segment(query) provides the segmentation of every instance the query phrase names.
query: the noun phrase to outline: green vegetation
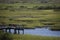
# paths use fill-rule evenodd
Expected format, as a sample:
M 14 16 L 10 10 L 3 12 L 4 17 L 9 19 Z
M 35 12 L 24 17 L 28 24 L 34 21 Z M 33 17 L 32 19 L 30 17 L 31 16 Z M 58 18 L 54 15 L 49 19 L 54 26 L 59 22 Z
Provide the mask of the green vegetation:
M 20 35 L 14 34 L 16 35 L 13 35 L 14 40 L 60 40 L 60 37 L 52 37 L 44 36 L 40 36 L 28 35 Z
M 49 9 L 47 6 L 55 8 L 54 7 L 60 8 L 59 3 L 58 5 L 54 4 L 56 5 L 50 4 L 36 4 L 32 3 L 34 4 L 28 3 L 29 4 L 25 3 L 17 3 L 15 4 L 0 4 L 0 24 L 5 24 L 6 25 L 11 24 L 15 24 L 24 25 L 24 27 L 34 28 L 34 27 L 38 26 L 42 27 L 40 26 L 49 25 L 54 25 L 52 26 L 56 25 L 57 26 L 55 27 L 60 29 L 60 27 L 57 27 L 58 24 L 60 24 L 60 9 L 58 12 L 58 9 Z M 41 10 L 40 7 L 42 7 L 44 9 L 47 7 L 49 10 Z M 38 8 L 39 8 L 39 9 L 38 10 Z
M 29 28 L 41 27 L 49 25 L 47 26 L 51 26 L 51 29 L 56 29 L 60 30 L 60 4 L 58 3 L 60 3 L 58 0 L 56 3 L 56 0 L 52 1 L 54 0 L 49 1 L 51 0 L 46 1 L 46 0 L 45 1 L 39 0 L 34 0 L 30 1 L 32 0 L 26 0 L 28 1 L 24 0 L 23 1 L 21 0 L 9 0 L 7 3 L 7 0 L 6 1 L 0 0 L 0 25 L 6 25 L 13 24 L 20 25 L 24 25 L 24 27 Z M 44 36 L 28 35 L 29 34 L 25 35 L 12 34 L 1 32 L 0 30 L 0 40 L 60 40 L 60 37 L 56 37 Z M 4 3 L 5 3 L 5 4 L 4 5 Z
M 0 40 L 60 40 L 60 37 L 52 37 L 46 36 L 42 36 L 30 35 L 25 35 L 13 34 L 5 33 L 0 31 Z
M 9 33 L 5 33 L 1 31 L 0 32 L 0 40 L 13 40 L 12 34 L 11 36 Z

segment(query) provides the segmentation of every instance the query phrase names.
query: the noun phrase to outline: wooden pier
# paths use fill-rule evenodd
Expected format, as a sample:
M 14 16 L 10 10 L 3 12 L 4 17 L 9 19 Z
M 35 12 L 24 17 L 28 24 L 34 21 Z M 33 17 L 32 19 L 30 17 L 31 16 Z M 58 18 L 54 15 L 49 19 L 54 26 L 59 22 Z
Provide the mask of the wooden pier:
M 15 30 L 14 31 L 14 35 L 15 34 L 20 34 L 20 30 L 21 31 L 23 32 L 22 34 L 24 34 L 24 30 L 24 26 L 23 25 L 19 25 L 15 26 L 9 25 L 10 26 L 4 25 L 5 26 L 1 25 L 0 26 L 0 30 L 5 31 L 3 32 L 9 32 L 7 31 L 8 29 L 10 34 L 11 32 L 12 34 L 11 29 Z M 18 30 L 18 33 L 17 32 Z

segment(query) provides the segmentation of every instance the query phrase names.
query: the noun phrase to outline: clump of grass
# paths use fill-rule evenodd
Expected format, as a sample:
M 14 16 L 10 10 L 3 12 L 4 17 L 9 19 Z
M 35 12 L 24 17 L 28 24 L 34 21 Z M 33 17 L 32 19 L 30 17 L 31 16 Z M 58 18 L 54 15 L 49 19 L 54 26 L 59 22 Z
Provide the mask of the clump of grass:
M 28 35 L 13 35 L 14 39 L 15 40 L 60 40 L 60 37 L 52 37 L 44 36 L 40 36 Z
M 0 40 L 13 40 L 13 38 L 11 34 L 2 32 L 1 30 L 0 33 Z

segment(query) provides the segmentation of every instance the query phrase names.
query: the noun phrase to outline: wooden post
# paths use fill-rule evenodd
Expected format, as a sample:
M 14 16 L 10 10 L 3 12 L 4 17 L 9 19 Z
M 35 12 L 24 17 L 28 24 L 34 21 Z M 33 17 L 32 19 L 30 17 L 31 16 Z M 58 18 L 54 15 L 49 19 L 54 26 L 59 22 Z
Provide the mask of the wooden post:
M 7 32 L 7 27 L 5 30 L 6 34 Z
M 11 33 L 11 29 L 9 29 L 9 33 Z
M 24 35 L 24 26 L 26 25 L 22 25 L 23 28 L 22 29 Z
M 19 29 L 18 30 L 18 34 L 20 34 Z
M 17 33 L 15 28 L 14 30 L 14 34 L 16 34 Z
M 23 30 L 23 35 L 24 33 L 24 28 Z

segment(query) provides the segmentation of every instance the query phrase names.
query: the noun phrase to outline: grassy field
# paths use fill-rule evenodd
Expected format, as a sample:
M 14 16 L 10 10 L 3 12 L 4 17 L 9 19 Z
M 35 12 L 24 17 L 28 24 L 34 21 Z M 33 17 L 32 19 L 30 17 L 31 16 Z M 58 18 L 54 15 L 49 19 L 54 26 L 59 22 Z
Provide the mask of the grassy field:
M 33 7 L 40 6 L 48 6 L 46 5 L 50 6 L 54 4 L 48 4 L 50 5 L 46 4 L 28 4 L 30 3 L 26 4 L 23 4 L 19 3 L 21 4 L 18 3 L 16 4 L 0 4 L 0 24 L 7 24 L 5 25 L 11 24 L 15 24 L 24 25 L 24 27 L 32 28 L 36 28 L 34 27 L 39 26 L 40 27 L 48 25 L 52 25 L 52 27 L 50 28 L 56 29 L 60 29 L 60 9 L 59 11 L 55 10 L 34 10 L 35 8 Z M 54 37 L 42 36 L 28 35 L 21 35 L 15 34 L 11 34 L 13 38 L 13 40 L 60 40 L 60 37 Z M 60 4 L 56 5 L 59 6 Z
M 59 23 L 60 18 L 59 20 L 60 16 L 59 18 L 60 13 L 59 15 L 60 12 L 54 12 L 54 10 L 37 10 L 39 11 L 35 10 L 26 10 L 20 11 L 16 11 L 12 12 L 14 11 L 4 10 L 0 10 L 0 15 L 1 13 L 0 17 L 1 16 L 4 18 L 0 18 L 0 22 L 5 22 L 7 24 L 20 24 L 29 25 L 27 27 L 31 26 L 29 27 L 37 26 L 43 26 L 45 22 L 46 24 L 46 22 L 49 23 L 57 23 L 55 22 Z
M 29 35 L 13 35 L 14 40 L 60 40 L 60 37 L 51 37 L 45 36 L 41 36 Z
M 46 6 L 47 4 L 30 4 L 28 3 L 28 4 L 21 4 L 21 3 L 19 4 L 18 2 L 17 4 L 0 4 L 0 7 L 2 7 L 3 10 L 0 10 L 0 25 L 2 23 L 2 24 L 19 24 L 19 25 L 22 25 L 22 24 L 25 25 L 25 27 L 32 27 L 32 28 L 36 26 L 44 26 L 44 25 L 49 25 L 49 24 L 57 25 L 60 24 L 60 21 L 59 20 L 60 20 L 60 11 L 56 11 L 56 10 L 34 10 L 30 8 L 36 7 L 35 6 Z M 25 6 L 23 8 L 21 8 L 21 6 Z M 51 6 L 52 4 L 49 4 Z M 27 9 L 25 9 L 27 7 Z M 58 5 L 58 6 L 60 6 Z M 4 8 L 6 8 L 4 9 Z M 22 9 L 24 9 L 22 10 Z M 20 8 L 19 7 L 20 7 Z M 8 8 L 8 9 L 7 8 Z M 31 10 L 30 10 L 31 9 Z M 60 27 L 59 28 L 60 28 Z
M 3 39 L 8 40 L 60 40 L 60 37 L 56 37 L 55 35 L 55 37 L 51 36 L 43 36 L 31 35 L 25 34 L 27 35 L 18 34 L 14 34 L 4 33 L 0 31 L 0 40 L 5 40 Z

